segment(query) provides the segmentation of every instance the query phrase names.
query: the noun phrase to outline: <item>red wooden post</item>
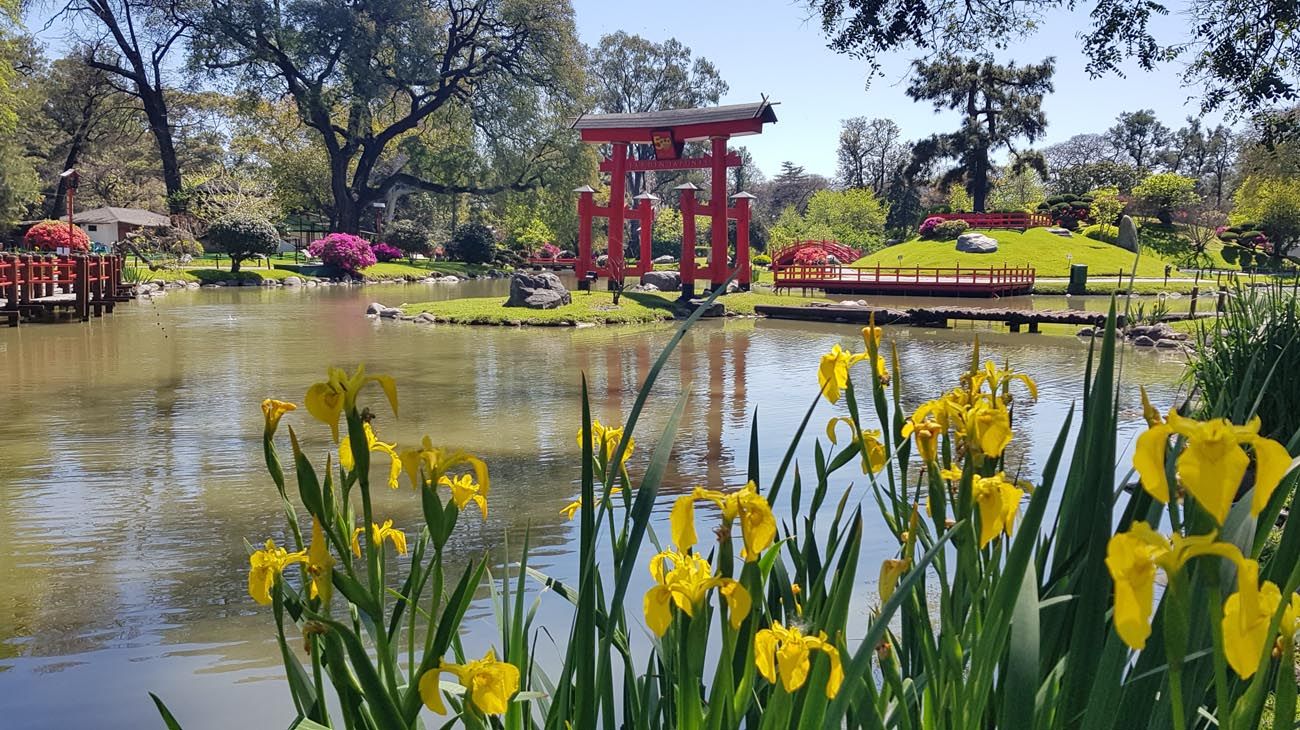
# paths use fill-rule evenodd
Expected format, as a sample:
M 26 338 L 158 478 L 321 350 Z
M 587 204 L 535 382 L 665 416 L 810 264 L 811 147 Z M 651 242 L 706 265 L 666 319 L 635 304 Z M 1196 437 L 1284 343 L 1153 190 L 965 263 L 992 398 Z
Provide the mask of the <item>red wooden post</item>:
M 638 201 L 637 216 L 640 224 L 639 237 L 639 256 L 638 265 L 635 272 L 638 276 L 653 270 L 652 235 L 655 213 L 655 207 L 661 199 L 657 196 L 647 191 L 633 197 Z
M 696 263 L 695 258 L 696 226 L 696 193 L 700 188 L 690 182 L 675 187 L 680 193 L 680 205 L 683 222 L 682 247 L 679 269 L 681 282 L 681 294 L 683 299 L 689 299 L 695 296 Z
M 712 136 L 711 141 L 712 166 L 711 171 L 711 203 L 712 219 L 710 273 L 711 288 L 716 289 L 722 286 L 727 276 L 727 228 L 727 169 L 726 162 L 728 136 Z
M 579 194 L 578 203 L 578 221 L 579 225 L 578 236 L 578 255 L 575 273 L 578 280 L 578 289 L 583 290 L 590 290 L 590 282 L 586 277 L 588 271 L 592 270 L 592 237 L 593 201 L 594 189 L 585 185 L 573 191 Z
M 81 321 L 87 321 L 89 317 L 89 291 L 88 282 L 90 275 L 89 259 L 84 255 L 79 254 L 75 258 L 75 274 L 76 280 L 74 285 L 76 308 L 76 312 Z
M 741 290 L 747 291 L 751 288 L 752 278 L 752 270 L 750 252 L 750 233 L 749 229 L 751 209 L 751 201 L 757 197 L 743 190 L 732 196 L 735 201 L 735 218 L 737 222 L 736 249 L 736 261 L 739 274 L 738 278 Z
M 608 227 L 607 250 L 608 273 L 612 281 L 622 282 L 625 274 L 624 265 L 624 238 L 626 175 L 628 144 L 624 142 L 613 142 L 612 147 L 612 164 L 610 184 L 610 198 L 608 208 Z
M 18 306 L 20 299 L 20 280 L 19 257 L 12 255 L 4 256 L 4 261 L 6 265 L 7 277 L 5 281 L 5 309 L 14 312 L 9 318 L 9 326 L 14 327 L 18 326 L 19 321 Z

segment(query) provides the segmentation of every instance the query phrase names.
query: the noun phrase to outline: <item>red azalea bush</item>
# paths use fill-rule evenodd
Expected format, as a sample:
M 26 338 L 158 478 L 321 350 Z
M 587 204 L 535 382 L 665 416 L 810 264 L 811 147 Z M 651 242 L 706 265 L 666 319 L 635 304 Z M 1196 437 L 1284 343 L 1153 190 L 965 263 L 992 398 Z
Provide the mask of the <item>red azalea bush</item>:
M 343 233 L 332 233 L 311 243 L 307 249 L 309 255 L 318 258 L 325 263 L 352 274 L 377 263 L 377 258 L 369 242 L 355 235 Z
M 933 236 L 935 227 L 945 222 L 944 218 L 940 216 L 930 216 L 923 221 L 918 230 L 919 234 L 922 238 L 929 238 Z
M 797 265 L 825 265 L 829 263 L 829 253 L 824 249 L 820 247 L 807 247 L 796 252 L 793 258 L 793 263 Z
M 76 252 L 86 252 L 90 246 L 90 241 L 88 236 L 81 228 L 74 225 L 70 228 L 67 222 L 62 222 L 54 220 L 44 220 L 31 227 L 24 236 L 23 244 L 26 249 L 45 251 L 54 251 L 60 247 L 67 247 Z
M 403 252 L 394 246 L 382 242 L 371 245 L 371 249 L 376 258 L 379 262 L 386 262 L 396 260 L 403 256 Z

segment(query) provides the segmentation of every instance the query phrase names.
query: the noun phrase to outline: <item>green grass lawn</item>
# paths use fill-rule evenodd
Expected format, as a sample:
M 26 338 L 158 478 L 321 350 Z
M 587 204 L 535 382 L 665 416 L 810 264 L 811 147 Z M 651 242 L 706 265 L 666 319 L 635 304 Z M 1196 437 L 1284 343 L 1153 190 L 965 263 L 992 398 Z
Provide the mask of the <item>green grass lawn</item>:
M 1091 276 L 1113 276 L 1122 270 L 1127 275 L 1133 267 L 1134 254 L 1107 243 L 1091 239 L 1077 233 L 1067 238 L 1048 233 L 1043 227 L 1024 232 L 1001 230 L 979 231 L 997 239 L 1000 250 L 991 254 L 956 252 L 954 241 L 911 241 L 886 248 L 859 259 L 855 265 L 891 267 L 901 266 L 986 268 L 993 266 L 1032 266 L 1039 277 L 1068 277 L 1070 264 L 1087 264 Z M 1137 270 L 1138 277 L 1163 277 L 1166 260 L 1158 254 L 1148 251 L 1141 256 Z
M 613 295 L 606 291 L 572 292 L 572 304 L 549 310 L 537 310 L 503 307 L 504 299 L 500 297 L 470 298 L 411 304 L 402 307 L 407 314 L 430 313 L 441 322 L 460 324 L 512 325 L 570 325 L 580 323 L 611 324 L 636 324 L 671 320 L 684 312 L 675 303 L 676 295 L 669 293 L 641 292 L 624 292 L 616 309 L 613 305 Z M 787 295 L 779 296 L 767 293 L 747 292 L 727 295 L 720 299 L 728 310 L 740 315 L 753 315 L 755 306 L 761 304 L 791 304 L 806 303 L 818 299 Z
M 442 261 L 435 262 L 427 261 L 394 261 L 378 263 L 361 271 L 362 276 L 368 280 L 389 280 L 394 279 L 417 280 L 426 278 L 433 275 L 456 275 L 466 277 L 481 275 L 494 267 L 489 265 Z M 286 263 L 277 265 L 277 269 L 289 272 L 300 272 L 305 275 L 325 277 L 338 276 L 342 273 L 330 267 L 317 264 L 298 264 Z
M 233 274 L 226 268 L 217 269 L 213 268 L 164 269 L 150 271 L 144 267 L 127 267 L 126 279 L 134 279 L 136 275 L 142 280 L 148 282 L 156 281 L 190 283 L 188 282 L 209 283 L 232 281 L 247 281 L 282 280 L 290 276 L 298 276 L 302 278 L 313 278 L 308 275 L 294 270 L 242 268 L 237 274 Z

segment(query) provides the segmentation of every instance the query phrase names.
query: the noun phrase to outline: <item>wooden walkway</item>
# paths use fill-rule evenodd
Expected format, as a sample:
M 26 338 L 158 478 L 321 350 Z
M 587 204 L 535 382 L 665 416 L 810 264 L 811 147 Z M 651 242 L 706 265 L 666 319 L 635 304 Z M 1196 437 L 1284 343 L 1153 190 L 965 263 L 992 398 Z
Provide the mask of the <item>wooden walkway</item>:
M 121 256 L 86 255 L 58 256 L 35 254 L 1 254 L 0 259 L 0 321 L 4 321 L 11 327 L 15 327 L 25 320 L 44 319 L 61 312 L 69 312 L 82 322 L 112 312 L 116 303 L 131 300 L 122 283 L 123 260 Z
M 754 308 L 758 314 L 775 319 L 835 323 L 867 324 L 873 320 L 879 325 L 908 325 L 938 327 L 945 327 L 953 320 L 1000 322 L 1007 325 L 1012 332 L 1019 332 L 1023 326 L 1031 333 L 1038 333 L 1041 324 L 1057 324 L 1099 327 L 1105 325 L 1107 313 L 1076 310 L 1030 310 L 1002 308 L 956 307 L 930 307 L 898 309 L 851 305 L 799 306 L 771 305 L 758 305 Z M 1191 318 L 1197 315 L 1189 313 L 1168 314 L 1163 320 L 1170 321 Z M 1117 316 L 1117 324 L 1120 328 L 1127 325 L 1123 314 Z M 1215 316 L 1211 311 L 1199 316 Z
M 980 268 L 944 267 L 869 267 L 830 265 L 792 265 L 773 268 L 775 289 L 820 289 L 829 294 L 877 294 L 976 297 L 1011 296 L 1032 293 L 1035 281 L 1035 269 L 1022 267 Z

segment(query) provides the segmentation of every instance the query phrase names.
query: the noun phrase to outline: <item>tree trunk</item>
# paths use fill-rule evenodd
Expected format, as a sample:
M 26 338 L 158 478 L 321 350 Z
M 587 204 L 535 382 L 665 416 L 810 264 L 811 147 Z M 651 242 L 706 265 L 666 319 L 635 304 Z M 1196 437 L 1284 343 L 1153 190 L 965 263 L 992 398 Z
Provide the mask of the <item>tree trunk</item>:
M 46 212 L 46 219 L 56 219 L 66 214 L 65 202 L 67 191 L 67 178 L 60 176 L 55 193 Z M 78 162 L 84 141 L 80 136 L 74 136 L 63 166 L 63 170 L 72 169 Z
M 353 196 L 348 181 L 348 155 L 341 150 L 336 152 L 331 149 L 331 189 L 333 204 L 330 224 L 331 232 L 360 233 L 360 215 L 359 206 Z
M 989 163 L 986 149 L 978 155 L 972 174 L 970 189 L 973 212 L 978 213 L 985 213 L 986 201 L 988 190 L 988 183 Z
M 231 261 L 231 273 L 235 274 L 239 273 L 242 259 L 236 258 L 232 256 Z
M 141 101 L 152 133 L 157 143 L 161 161 L 169 213 L 175 214 L 185 212 L 185 204 L 181 197 L 182 179 L 165 100 L 161 89 L 141 84 L 139 89 Z

